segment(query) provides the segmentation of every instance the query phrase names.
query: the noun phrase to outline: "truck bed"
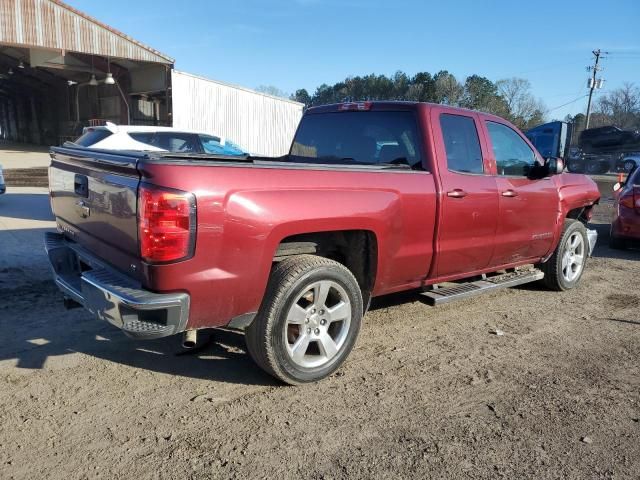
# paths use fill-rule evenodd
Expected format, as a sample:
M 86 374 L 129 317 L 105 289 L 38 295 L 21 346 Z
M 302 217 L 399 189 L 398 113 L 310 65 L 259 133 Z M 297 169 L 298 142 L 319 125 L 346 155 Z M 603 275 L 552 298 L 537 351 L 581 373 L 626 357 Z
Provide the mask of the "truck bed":
M 239 161 L 236 157 L 167 155 L 105 152 L 81 148 L 53 148 L 50 173 L 52 206 L 60 230 L 68 240 L 78 244 L 121 273 L 138 281 L 142 287 L 153 292 L 186 292 L 192 297 L 189 327 L 224 325 L 237 316 L 257 311 L 266 285 L 273 258 L 282 239 L 307 233 L 341 230 L 372 232 L 377 240 L 377 249 L 384 252 L 376 266 L 376 295 L 420 286 L 431 266 L 437 201 L 435 182 L 432 173 L 399 167 L 363 165 L 316 165 L 291 163 L 284 159 L 249 157 Z M 141 184 L 194 192 L 197 206 L 197 225 L 195 254 L 192 259 L 165 265 L 150 265 L 140 259 L 136 201 L 137 191 Z M 421 221 L 415 221 L 416 211 L 421 213 Z M 86 177 L 86 191 L 83 191 L 82 177 Z

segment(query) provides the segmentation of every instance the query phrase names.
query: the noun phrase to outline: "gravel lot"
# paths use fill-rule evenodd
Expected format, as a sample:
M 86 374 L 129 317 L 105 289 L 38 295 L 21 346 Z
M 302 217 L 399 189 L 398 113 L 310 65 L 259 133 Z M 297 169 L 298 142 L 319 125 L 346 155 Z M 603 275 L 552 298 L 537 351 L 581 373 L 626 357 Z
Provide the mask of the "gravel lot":
M 297 388 L 280 386 L 256 368 L 245 353 L 242 334 L 216 330 L 199 351 L 181 355 L 178 337 L 145 343 L 131 340 L 80 310 L 65 311 L 41 261 L 40 242 L 28 245 L 36 259 L 24 267 L 7 265 L 7 250 L 0 257 L 0 478 L 358 478 L 640 478 L 640 251 L 617 252 L 607 248 L 607 206 L 605 201 L 594 221 L 600 233 L 599 245 L 578 289 L 560 294 L 530 285 L 435 308 L 425 305 L 415 292 L 378 299 L 366 317 L 359 341 L 347 364 L 334 376 L 317 384 Z M 0 238 L 34 239 L 29 233 L 12 231 L 5 221 Z M 502 337 L 489 333 L 496 327 L 506 332 Z

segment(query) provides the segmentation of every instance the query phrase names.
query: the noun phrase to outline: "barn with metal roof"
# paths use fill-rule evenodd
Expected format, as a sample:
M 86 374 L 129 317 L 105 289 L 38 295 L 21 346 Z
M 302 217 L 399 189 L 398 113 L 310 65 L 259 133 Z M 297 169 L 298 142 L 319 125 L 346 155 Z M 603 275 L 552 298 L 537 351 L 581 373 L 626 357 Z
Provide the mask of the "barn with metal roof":
M 55 145 L 67 139 L 75 138 L 85 125 L 108 120 L 118 123 L 153 124 L 170 124 L 169 80 L 174 60 L 58 0 L 1 0 L 0 6 L 0 136 L 5 139 L 28 143 Z
M 238 141 L 248 152 L 269 155 L 280 155 L 287 152 L 303 109 L 302 104 L 252 91 L 247 89 L 174 71 L 174 59 L 87 15 L 58 0 L 0 0 L 0 140 L 32 144 L 55 145 L 77 138 L 85 127 L 103 124 L 108 121 L 118 124 L 174 126 L 185 129 L 195 129 Z

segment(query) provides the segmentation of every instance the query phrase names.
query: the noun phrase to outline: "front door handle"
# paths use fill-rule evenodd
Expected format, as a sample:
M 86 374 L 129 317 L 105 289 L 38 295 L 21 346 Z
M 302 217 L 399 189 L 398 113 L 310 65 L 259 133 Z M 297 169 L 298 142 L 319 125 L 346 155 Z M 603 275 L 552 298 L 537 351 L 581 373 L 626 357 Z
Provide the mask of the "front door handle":
M 463 197 L 467 196 L 467 192 L 464 191 L 460 189 L 455 189 L 451 191 L 446 192 L 448 197 L 457 198 L 465 198 Z
M 518 196 L 518 194 L 515 190 L 511 189 L 509 189 L 507 190 L 502 192 L 502 196 L 507 197 L 514 197 Z

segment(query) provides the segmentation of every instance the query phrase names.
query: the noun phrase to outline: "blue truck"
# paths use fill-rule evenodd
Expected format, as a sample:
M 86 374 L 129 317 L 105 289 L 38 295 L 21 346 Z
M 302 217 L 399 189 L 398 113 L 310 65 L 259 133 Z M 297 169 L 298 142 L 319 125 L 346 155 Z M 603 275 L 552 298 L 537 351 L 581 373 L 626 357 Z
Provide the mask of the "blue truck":
M 533 128 L 524 133 L 544 158 L 554 157 L 559 158 L 563 158 L 565 161 L 569 159 L 569 153 L 572 131 L 572 124 L 561 121 L 555 121 L 546 123 Z

